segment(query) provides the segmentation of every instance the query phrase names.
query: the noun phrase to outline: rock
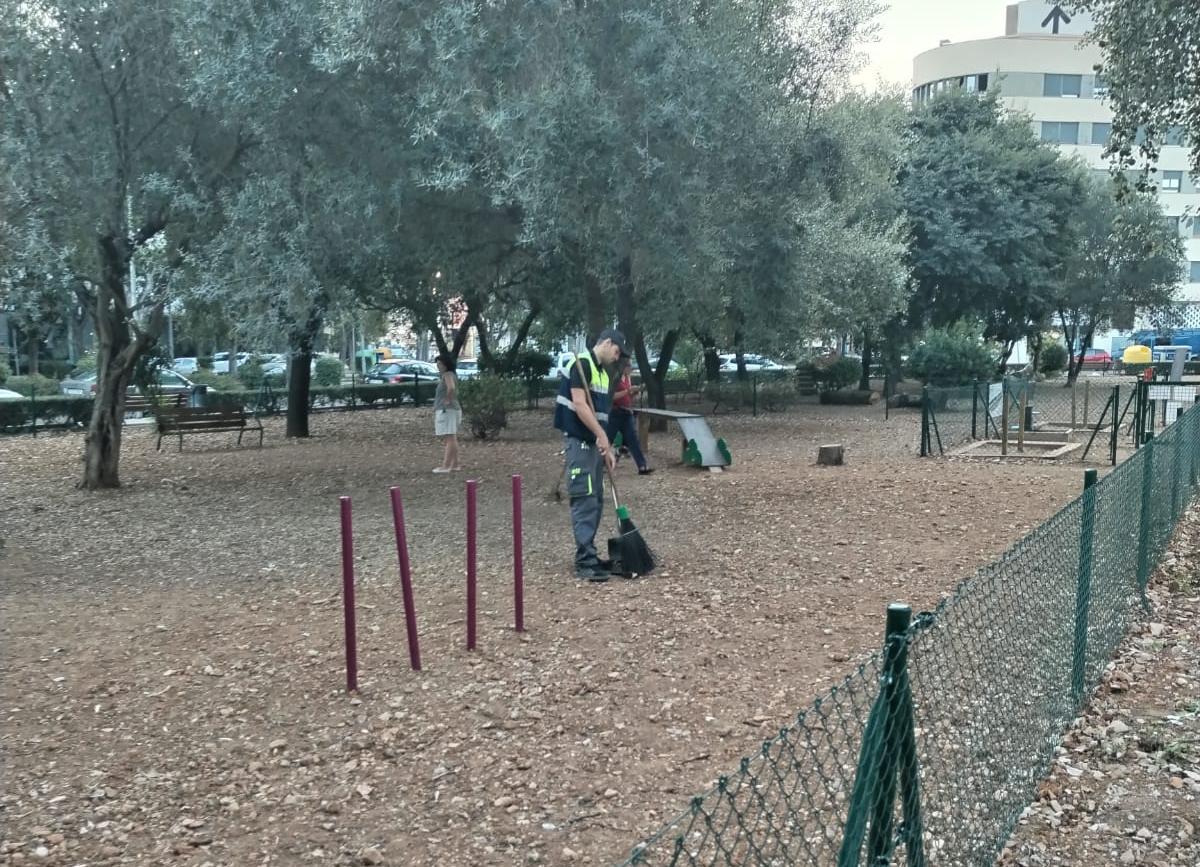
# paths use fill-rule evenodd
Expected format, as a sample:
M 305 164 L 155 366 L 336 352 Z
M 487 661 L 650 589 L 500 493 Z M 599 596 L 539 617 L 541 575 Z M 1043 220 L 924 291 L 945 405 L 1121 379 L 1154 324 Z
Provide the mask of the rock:
M 619 793 L 618 791 L 612 788 L 609 788 L 605 790 L 603 797 L 608 798 L 612 798 L 616 797 Z
M 1123 852 L 1120 857 L 1121 864 L 1133 864 L 1137 860 L 1136 855 L 1132 849 L 1130 849 Z
M 34 855 L 39 858 L 44 858 L 49 856 L 49 850 L 45 845 L 41 845 L 36 847 L 34 851 Z
M 1149 624 L 1149 629 L 1152 636 L 1156 638 L 1161 636 L 1165 630 L 1165 624 L 1153 622 Z
M 372 847 L 364 850 L 361 855 L 361 860 L 364 865 L 379 865 L 384 863 L 384 857 L 379 849 Z
M 287 745 L 286 739 L 279 738 L 269 743 L 269 749 L 272 751 L 285 749 Z
M 1116 734 L 1118 735 L 1127 733 L 1131 730 L 1127 724 L 1120 720 L 1116 720 L 1108 726 L 1107 731 L 1111 734 Z
M 561 852 L 561 856 L 564 861 L 575 861 L 578 857 L 578 853 L 568 847 L 564 847 Z
M 504 808 L 513 804 L 515 799 L 512 797 L 507 795 L 496 798 L 493 802 L 493 807 L 500 808 Z

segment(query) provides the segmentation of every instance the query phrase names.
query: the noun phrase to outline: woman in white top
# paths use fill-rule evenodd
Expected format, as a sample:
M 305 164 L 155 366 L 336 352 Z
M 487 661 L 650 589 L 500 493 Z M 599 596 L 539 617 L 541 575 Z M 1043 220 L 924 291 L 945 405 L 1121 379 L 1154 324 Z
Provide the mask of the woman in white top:
M 460 470 L 457 435 L 462 413 L 457 394 L 457 379 L 454 360 L 448 354 L 440 354 L 436 360 L 440 375 L 434 398 L 435 435 L 444 439 L 444 455 L 442 465 L 434 469 L 433 473 L 448 473 L 456 470 Z

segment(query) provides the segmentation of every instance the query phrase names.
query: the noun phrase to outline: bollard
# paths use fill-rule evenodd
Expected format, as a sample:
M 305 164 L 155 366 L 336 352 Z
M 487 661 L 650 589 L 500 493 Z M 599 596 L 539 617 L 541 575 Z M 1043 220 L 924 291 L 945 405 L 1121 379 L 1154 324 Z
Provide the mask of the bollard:
M 512 477 L 513 541 L 514 581 L 513 587 L 514 601 L 514 628 L 516 632 L 524 632 L 523 541 L 522 510 L 522 477 L 515 473 Z
M 467 553 L 466 622 L 467 635 L 466 648 L 473 651 L 476 647 L 476 631 L 477 627 L 476 616 L 477 592 L 476 557 L 476 528 L 477 480 L 468 480 L 466 489 Z
M 412 671 L 421 671 L 421 663 L 408 547 L 406 533 L 406 527 L 400 489 L 393 486 L 390 490 L 401 583 L 402 596 L 405 618 L 407 641 Z
M 1085 684 L 1087 646 L 1091 588 L 1095 505 L 1095 488 L 1098 478 L 1097 469 L 1087 469 L 1084 475 L 1084 489 L 1081 506 L 1080 546 L 1076 601 L 1072 680 L 1072 692 L 1076 708 L 1082 700 Z
M 351 516 L 351 498 L 343 495 L 340 499 L 341 532 L 342 546 L 343 596 L 347 691 L 357 691 L 357 658 L 354 593 L 354 573 Z

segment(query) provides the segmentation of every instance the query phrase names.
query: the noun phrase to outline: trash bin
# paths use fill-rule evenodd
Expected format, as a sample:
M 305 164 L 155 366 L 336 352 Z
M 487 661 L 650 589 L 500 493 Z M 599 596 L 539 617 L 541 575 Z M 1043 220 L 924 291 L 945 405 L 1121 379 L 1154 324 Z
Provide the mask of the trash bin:
M 189 406 L 195 408 L 204 408 L 207 404 L 207 397 L 208 385 L 192 385 L 190 397 Z

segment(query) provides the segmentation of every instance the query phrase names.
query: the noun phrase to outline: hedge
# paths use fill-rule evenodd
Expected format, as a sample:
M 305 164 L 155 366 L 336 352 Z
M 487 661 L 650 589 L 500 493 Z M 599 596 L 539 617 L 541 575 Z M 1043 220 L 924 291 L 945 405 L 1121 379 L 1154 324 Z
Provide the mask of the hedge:
M 40 426 L 86 426 L 91 418 L 94 399 L 89 396 L 39 396 L 31 400 L 0 400 L 0 432 L 11 433 L 23 431 L 35 421 Z

